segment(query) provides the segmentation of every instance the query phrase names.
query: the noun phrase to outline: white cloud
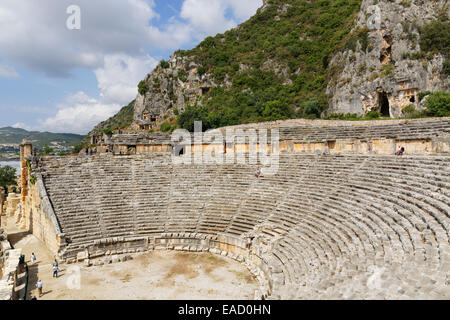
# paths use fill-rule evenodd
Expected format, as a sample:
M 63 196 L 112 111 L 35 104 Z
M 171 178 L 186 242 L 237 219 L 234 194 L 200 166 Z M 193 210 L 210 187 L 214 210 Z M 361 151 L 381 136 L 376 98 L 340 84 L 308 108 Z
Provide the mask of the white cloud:
M 109 54 L 123 53 L 133 56 L 141 54 L 142 48 L 148 45 L 148 36 L 149 24 L 157 15 L 153 9 L 154 5 L 153 1 L 137 0 L 122 0 L 100 1 L 78 0 L 77 4 L 81 10 L 81 30 L 69 30 L 66 26 L 66 21 L 69 16 L 66 12 L 67 7 L 72 4 L 74 0 L 49 0 L 31 1 L 1 0 L 0 5 L 0 56 L 9 62 L 33 71 L 43 72 L 53 76 L 67 76 L 75 68 L 96 68 L 101 66 L 103 56 Z
M 158 62 L 150 56 L 134 57 L 123 54 L 105 55 L 103 66 L 94 70 L 100 91 L 100 99 L 91 98 L 83 92 L 79 92 L 73 95 L 68 96 L 64 103 L 58 106 L 57 114 L 39 122 L 39 127 L 49 131 L 85 134 L 91 130 L 94 126 L 112 116 L 119 111 L 122 106 L 127 104 L 137 96 L 137 83 L 144 78 L 148 71 L 154 68 Z M 24 124 L 17 125 L 24 128 Z
M 7 65 L 0 65 L 0 77 L 11 78 L 19 78 L 20 76 L 20 75 L 14 68 L 14 67 Z
M 225 16 L 227 8 L 228 7 L 226 1 L 220 0 L 185 0 L 183 3 L 180 15 L 183 18 L 189 21 L 192 26 L 201 33 L 212 34 L 234 27 L 237 23 L 232 19 L 227 19 Z
M 207 36 L 211 36 L 228 30 L 234 27 L 240 22 L 246 20 L 256 13 L 257 9 L 262 6 L 263 0 L 184 0 L 179 17 L 187 21 L 186 28 L 189 30 L 191 39 L 201 39 Z
M 123 105 L 127 104 L 137 96 L 137 85 L 140 80 L 142 80 L 149 71 L 155 68 L 158 62 L 153 58 L 147 55 L 140 57 L 131 57 L 127 55 L 119 54 L 114 55 L 108 55 L 104 57 L 104 63 L 103 67 L 99 68 L 94 71 L 98 81 L 98 86 L 102 92 L 100 94 L 102 102 L 107 103 L 117 103 Z
M 19 122 L 14 124 L 10 127 L 14 128 L 18 128 L 27 130 L 31 131 L 32 129 L 31 127 L 22 122 Z
M 178 49 L 182 46 L 186 44 L 191 42 L 194 37 L 196 39 L 201 35 L 190 25 L 182 22 L 172 18 L 167 25 L 164 26 L 164 28 L 157 28 L 152 26 L 148 29 L 148 33 L 149 41 L 152 45 L 156 47 L 165 48 L 173 50 Z
M 35 129 L 63 132 L 88 133 L 95 125 L 113 115 L 136 96 L 138 82 L 157 65 L 157 61 L 146 53 L 150 50 L 176 49 L 210 35 L 226 31 L 255 13 L 257 8 L 262 5 L 262 0 L 184 0 L 180 11 L 166 22 L 158 27 L 151 23 L 158 17 L 154 0 L 77 0 L 76 4 L 81 8 L 81 30 L 67 30 L 66 23 L 68 6 L 74 4 L 73 0 L 47 0 L 31 1 L 1 0 L 0 5 L 0 60 L 8 63 L 0 66 L 0 77 L 20 77 L 19 73 L 12 67 L 43 73 L 50 76 L 68 77 L 74 69 L 83 68 L 92 71 L 96 75 L 100 92 L 98 98 L 88 97 L 83 91 L 69 96 L 58 108 L 57 112 L 46 119 L 38 120 Z M 30 129 L 26 124 L 19 122 L 15 126 Z
M 238 19 L 242 20 L 246 20 L 256 13 L 257 9 L 261 7 L 263 3 L 263 0 L 227 0 L 226 2 L 232 7 L 234 16 Z
M 91 130 L 94 126 L 117 113 L 121 107 L 119 104 L 106 104 L 88 96 L 83 92 L 79 92 L 70 96 L 69 96 L 64 104 L 59 105 L 56 115 L 44 120 L 38 120 L 40 128 L 45 128 L 45 130 L 56 132 L 63 132 L 85 134 Z

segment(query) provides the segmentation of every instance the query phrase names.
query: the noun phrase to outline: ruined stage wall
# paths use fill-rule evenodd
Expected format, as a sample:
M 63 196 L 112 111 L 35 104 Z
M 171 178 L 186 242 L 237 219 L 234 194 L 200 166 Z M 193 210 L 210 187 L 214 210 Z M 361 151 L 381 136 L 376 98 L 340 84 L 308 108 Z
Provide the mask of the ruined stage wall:
M 307 142 L 281 141 L 279 144 L 278 152 L 297 153 L 308 153 L 325 152 L 349 154 L 380 155 L 393 155 L 401 147 L 405 147 L 405 154 L 410 155 L 440 155 L 450 153 L 450 135 L 432 138 L 420 139 L 415 138 L 407 139 L 369 139 L 365 140 L 355 139 L 330 140 L 322 142 Z M 187 153 L 192 152 L 239 153 L 248 153 L 251 151 L 262 152 L 266 150 L 269 153 L 277 153 L 277 151 L 272 149 L 271 144 L 263 145 L 257 144 L 252 146 L 249 144 L 226 144 L 221 145 L 215 144 L 202 144 L 200 145 L 187 145 Z M 136 147 L 136 154 L 142 154 L 147 155 L 158 152 L 170 152 L 173 150 L 172 146 L 144 146 Z M 127 146 L 119 146 L 118 150 L 122 150 L 122 154 L 127 154 Z

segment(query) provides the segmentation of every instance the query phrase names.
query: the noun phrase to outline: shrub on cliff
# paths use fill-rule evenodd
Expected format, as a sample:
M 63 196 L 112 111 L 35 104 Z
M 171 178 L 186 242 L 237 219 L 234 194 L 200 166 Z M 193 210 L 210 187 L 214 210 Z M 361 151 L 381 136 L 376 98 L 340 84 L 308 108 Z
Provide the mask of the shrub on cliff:
M 381 117 L 382 116 L 380 112 L 376 111 L 370 111 L 370 112 L 366 114 L 365 118 L 370 119 L 370 120 L 373 119 L 377 119 Z
M 168 69 L 170 67 L 170 63 L 167 61 L 165 61 L 164 59 L 160 61 L 161 68 L 166 69 Z
M 138 87 L 138 91 L 141 95 L 145 95 L 148 92 L 149 88 L 148 83 L 145 81 L 143 80 L 139 82 Z
M 185 111 L 179 116 L 177 121 L 180 128 L 183 128 L 191 132 L 195 131 L 194 130 L 194 121 L 202 121 L 202 128 L 204 132 L 210 128 L 208 117 L 208 110 L 204 107 L 198 107 L 188 106 Z
M 425 102 L 426 112 L 428 116 L 441 117 L 445 117 L 450 116 L 450 93 L 442 91 L 432 93 L 427 97 Z
M 161 124 L 160 128 L 161 132 L 170 132 L 172 129 L 172 127 L 170 123 L 166 122 L 165 122 Z
M 320 118 L 322 112 L 325 108 L 325 106 L 321 104 L 317 98 L 312 98 L 307 101 L 305 105 L 301 115 L 305 118 L 313 119 Z
M 420 30 L 421 35 L 420 44 L 422 50 L 428 52 L 439 52 L 445 55 L 449 55 L 450 49 L 450 23 L 446 17 L 441 17 L 441 18 L 423 26 Z

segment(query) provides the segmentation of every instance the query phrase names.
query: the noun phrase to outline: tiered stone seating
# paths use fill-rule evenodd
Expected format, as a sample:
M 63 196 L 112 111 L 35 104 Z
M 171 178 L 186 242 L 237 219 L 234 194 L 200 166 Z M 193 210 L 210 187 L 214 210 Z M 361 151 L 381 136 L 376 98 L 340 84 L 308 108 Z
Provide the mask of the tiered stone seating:
M 280 136 L 281 140 L 290 140 L 300 142 L 308 142 L 328 140 L 351 139 L 366 139 L 389 138 L 403 139 L 420 138 L 431 138 L 445 132 L 450 132 L 450 120 L 442 119 L 444 120 L 432 121 L 410 122 L 406 123 L 382 125 L 358 126 L 308 126 L 304 125 L 280 129 Z
M 271 298 L 337 299 L 348 298 L 450 298 L 449 286 L 450 169 L 448 156 L 396 156 L 291 154 L 280 154 L 279 171 L 274 175 L 264 175 L 258 179 L 253 176 L 256 165 L 245 164 L 203 165 L 173 164 L 169 154 L 156 154 L 152 156 L 51 157 L 44 160 L 40 169 L 50 198 L 62 230 L 71 241 L 67 248 L 67 254 L 72 255 L 95 240 L 115 237 L 152 236 L 189 233 L 196 234 L 227 235 L 244 239 L 249 235 L 258 235 L 270 246 L 269 250 L 259 252 L 260 240 L 256 238 L 252 252 L 281 272 L 266 275 L 270 278 L 273 274 Z

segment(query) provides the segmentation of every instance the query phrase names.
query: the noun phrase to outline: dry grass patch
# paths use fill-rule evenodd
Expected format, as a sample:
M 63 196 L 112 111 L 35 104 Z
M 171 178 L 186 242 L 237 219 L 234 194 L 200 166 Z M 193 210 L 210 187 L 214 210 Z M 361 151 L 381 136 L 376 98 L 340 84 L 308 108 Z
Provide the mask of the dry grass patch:
M 248 273 L 240 271 L 233 270 L 229 269 L 228 271 L 236 275 L 237 278 L 241 281 L 243 281 L 249 284 L 255 283 L 255 279 L 254 276 Z
M 193 279 L 197 277 L 199 274 L 196 270 L 193 269 L 193 266 L 185 263 L 181 263 L 177 261 L 176 264 L 171 266 L 168 272 L 165 277 L 165 279 L 169 279 L 175 276 L 179 275 L 183 275 L 189 279 Z
M 133 278 L 132 274 L 124 270 L 114 270 L 109 272 L 110 276 L 116 279 L 118 279 L 122 281 L 123 282 L 128 282 Z
M 217 291 L 213 289 L 209 289 L 207 292 L 207 294 L 211 295 L 215 295 L 218 294 L 218 291 Z
M 89 285 L 99 285 L 102 281 L 103 280 L 96 278 L 92 278 L 94 279 L 89 279 L 85 282 Z
M 113 270 L 109 272 L 110 276 L 114 278 L 118 279 L 123 276 L 123 272 L 122 272 L 118 270 Z
M 153 253 L 149 253 L 143 254 L 138 256 L 133 259 L 134 260 L 140 264 L 143 268 L 146 268 L 151 265 L 152 262 L 157 262 L 155 261 L 161 258 L 156 252 L 151 252 Z
M 193 279 L 199 276 L 198 270 L 202 270 L 207 275 L 213 278 L 217 281 L 222 281 L 223 278 L 215 276 L 211 273 L 215 270 L 220 267 L 227 266 L 229 263 L 224 259 L 220 257 L 207 253 L 196 253 L 176 252 L 174 255 L 175 265 L 170 266 L 169 272 L 167 274 L 165 278 L 167 279 L 177 275 L 183 275 L 189 279 Z
M 167 279 L 163 281 L 159 281 L 155 284 L 150 285 L 153 286 L 163 288 L 170 288 L 174 287 L 176 283 L 175 282 L 173 279 Z
M 124 282 L 128 282 L 133 278 L 131 274 L 128 273 L 124 275 L 122 279 L 121 277 L 121 281 Z

